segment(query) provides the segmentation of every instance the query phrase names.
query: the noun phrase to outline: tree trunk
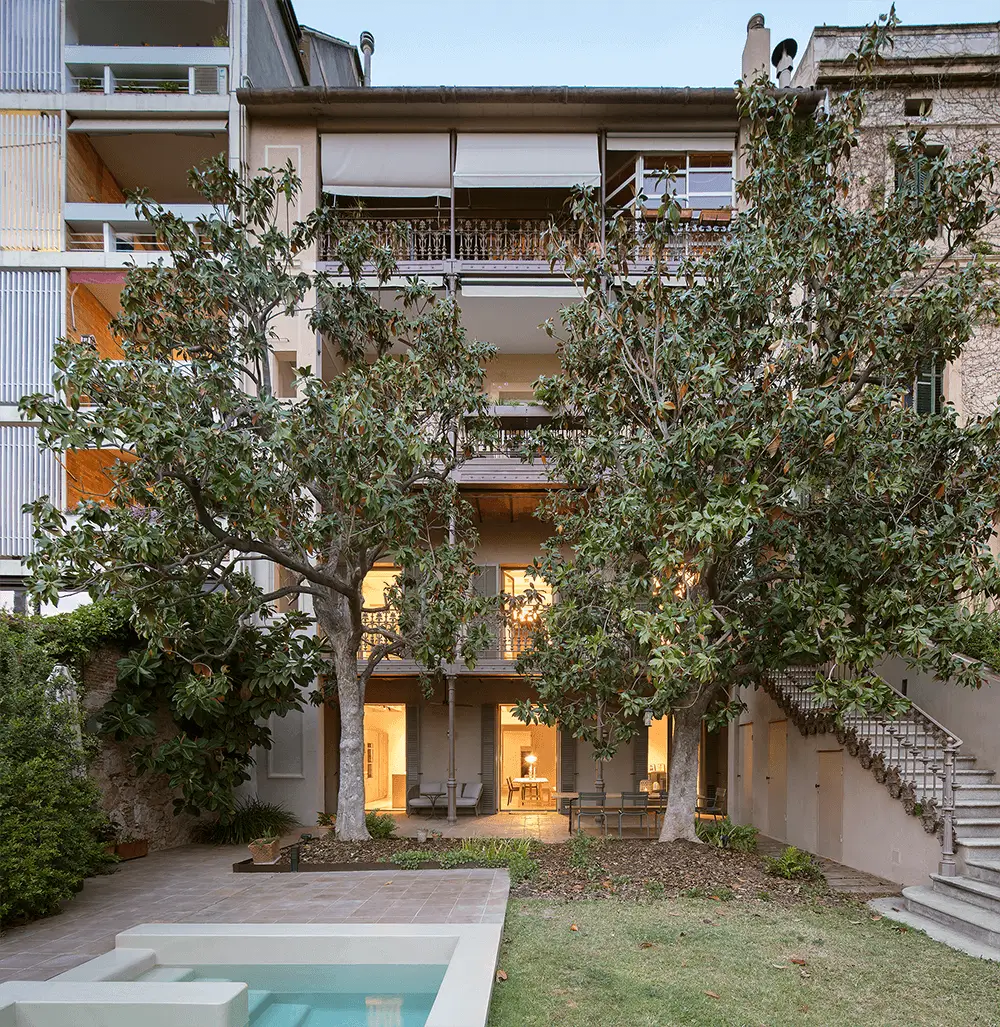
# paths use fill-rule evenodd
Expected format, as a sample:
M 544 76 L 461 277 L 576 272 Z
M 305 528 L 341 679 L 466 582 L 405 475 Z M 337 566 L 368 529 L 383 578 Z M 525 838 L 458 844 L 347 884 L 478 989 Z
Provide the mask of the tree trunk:
M 696 840 L 695 827 L 695 809 L 697 802 L 698 760 L 702 720 L 706 704 L 698 700 L 694 706 L 676 709 L 673 713 L 674 727 L 670 745 L 667 805 L 659 840 L 663 842 L 677 839 Z
M 317 617 L 332 648 L 340 712 L 340 772 L 335 827 L 335 838 L 346 841 L 363 841 L 370 839 L 365 820 L 364 758 L 364 684 L 357 671 L 357 654 L 360 630 L 355 627 L 350 601 L 337 594 L 332 600 L 317 601 L 316 608 Z M 360 621 L 360 605 L 357 616 Z

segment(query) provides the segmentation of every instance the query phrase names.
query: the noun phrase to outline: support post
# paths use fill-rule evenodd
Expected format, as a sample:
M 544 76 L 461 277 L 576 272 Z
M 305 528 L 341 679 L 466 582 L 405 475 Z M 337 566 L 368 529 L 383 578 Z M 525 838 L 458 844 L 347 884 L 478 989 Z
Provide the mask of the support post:
M 595 790 L 601 793 L 605 793 L 605 783 L 603 773 L 603 760 L 595 759 L 596 767 Z M 599 745 L 603 743 L 603 726 L 600 705 L 597 714 L 597 739 Z
M 956 760 L 956 747 L 952 744 L 947 744 L 944 751 L 942 811 L 942 850 L 939 870 L 940 876 L 953 877 L 957 875 L 957 869 L 954 850 L 954 829 L 953 825 L 955 804 L 954 787 Z
M 457 809 L 456 800 L 457 796 L 456 765 L 455 712 L 455 698 L 456 678 L 455 674 L 448 674 L 447 679 L 448 719 L 448 769 L 447 792 L 447 822 L 454 825 L 457 821 Z

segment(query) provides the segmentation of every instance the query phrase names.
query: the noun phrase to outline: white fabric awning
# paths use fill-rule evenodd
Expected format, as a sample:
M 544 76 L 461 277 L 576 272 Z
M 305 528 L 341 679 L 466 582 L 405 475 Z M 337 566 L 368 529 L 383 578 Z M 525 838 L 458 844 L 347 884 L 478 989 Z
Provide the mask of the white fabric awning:
M 321 135 L 321 161 L 323 188 L 326 192 L 349 196 L 417 197 L 450 194 L 450 139 L 447 133 L 332 133 Z
M 614 151 L 658 152 L 730 152 L 735 148 L 735 133 L 723 134 L 627 134 L 609 133 L 607 137 L 607 149 Z
M 454 183 L 456 187 L 487 188 L 527 188 L 593 186 L 600 184 L 600 169 L 596 134 L 471 134 L 460 133 L 458 137 Z

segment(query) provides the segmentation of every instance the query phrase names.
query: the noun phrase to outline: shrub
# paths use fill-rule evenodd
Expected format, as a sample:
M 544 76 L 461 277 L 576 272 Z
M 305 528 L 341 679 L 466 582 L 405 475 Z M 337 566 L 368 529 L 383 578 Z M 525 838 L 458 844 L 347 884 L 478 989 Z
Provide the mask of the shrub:
M 395 819 L 391 814 L 374 811 L 368 811 L 365 816 L 366 827 L 372 838 L 381 840 L 390 839 L 395 835 L 397 827 Z
M 201 840 L 218 845 L 246 844 L 262 837 L 280 836 L 292 830 L 298 823 L 297 817 L 281 805 L 265 802 L 255 796 L 237 804 L 235 811 L 228 817 L 202 827 L 198 833 Z
M 28 624 L 10 621 L 0 625 L 0 855 L 0 923 L 48 915 L 80 889 L 85 878 L 106 868 L 114 860 L 106 852 L 106 841 L 112 836 L 109 821 L 101 808 L 98 787 L 86 776 L 86 758 L 77 706 L 72 696 L 60 696 L 48 681 L 55 662 L 50 647 Z
M 1000 614 L 994 613 L 981 615 L 976 625 L 962 647 L 964 654 L 974 659 L 980 660 L 993 670 L 1000 670 Z
M 758 830 L 752 826 L 733 824 L 727 817 L 718 820 L 696 822 L 696 834 L 699 840 L 706 844 L 739 852 L 751 853 L 756 851 Z
M 810 854 L 793 846 L 787 846 L 780 857 L 765 856 L 765 870 L 769 875 L 789 880 L 797 879 L 808 880 L 816 880 L 822 877 L 822 872 Z
M 603 840 L 593 836 L 589 836 L 578 830 L 569 840 L 568 845 L 570 856 L 570 864 L 577 869 L 591 869 L 597 864 L 597 850 L 603 845 Z
M 397 851 L 390 857 L 390 861 L 403 869 L 413 870 L 428 862 L 436 862 L 446 869 L 468 864 L 508 869 L 513 884 L 535 875 L 539 866 L 531 856 L 531 842 L 526 839 L 466 838 L 459 847 L 442 851 L 430 849 L 410 849 Z

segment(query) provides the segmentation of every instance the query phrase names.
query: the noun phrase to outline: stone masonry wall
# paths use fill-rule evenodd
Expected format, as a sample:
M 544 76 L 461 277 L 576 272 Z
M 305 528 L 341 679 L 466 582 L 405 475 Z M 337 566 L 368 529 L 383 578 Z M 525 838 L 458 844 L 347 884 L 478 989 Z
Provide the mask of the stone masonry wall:
M 109 738 L 102 738 L 100 752 L 90 766 L 90 774 L 101 789 L 104 807 L 134 839 L 148 839 L 150 851 L 190 843 L 196 819 L 187 815 L 173 816 L 173 800 L 179 793 L 169 787 L 167 776 L 160 774 L 138 774 L 131 758 L 131 742 L 118 743 Z M 84 669 L 81 702 L 86 720 L 94 717 L 108 701 L 115 689 L 117 661 L 124 655 L 114 648 L 106 648 L 97 652 Z M 162 742 L 177 732 L 168 710 L 163 710 L 154 718 L 157 730 L 150 742 Z

